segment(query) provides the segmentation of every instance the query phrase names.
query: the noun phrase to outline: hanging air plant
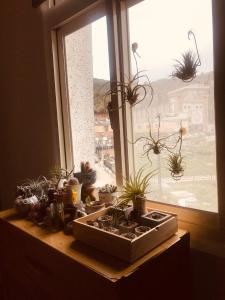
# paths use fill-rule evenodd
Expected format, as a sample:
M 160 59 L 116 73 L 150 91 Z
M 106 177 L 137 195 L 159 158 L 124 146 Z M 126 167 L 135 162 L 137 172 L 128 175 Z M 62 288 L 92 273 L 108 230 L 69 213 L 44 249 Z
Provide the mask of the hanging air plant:
M 177 153 L 171 153 L 168 158 L 168 170 L 170 171 L 171 175 L 174 180 L 180 180 L 184 173 L 183 158 L 181 154 L 182 145 L 183 137 L 183 136 L 186 132 L 186 130 L 183 126 L 182 128 L 182 123 L 179 132 L 180 134 L 180 138 L 179 149 Z
M 194 34 L 191 30 L 190 32 L 189 30 L 188 35 L 189 40 L 191 35 L 193 36 L 197 55 L 190 50 L 189 50 L 183 54 L 182 55 L 182 61 L 176 60 L 177 64 L 174 65 L 175 70 L 172 74 L 171 76 L 180 79 L 185 82 L 189 82 L 193 80 L 196 76 L 197 72 L 197 67 L 201 66 L 201 62 L 198 50 L 196 39 Z
M 127 83 L 126 81 L 116 82 L 112 82 L 111 89 L 110 89 L 105 93 L 104 97 L 105 101 L 109 96 L 116 96 L 121 93 L 122 106 L 114 108 L 112 104 L 112 101 L 108 102 L 107 108 L 109 113 L 110 119 L 111 121 L 112 116 L 112 112 L 113 110 L 117 110 L 121 108 L 128 102 L 130 105 L 132 107 L 143 101 L 146 97 L 148 90 L 150 90 L 151 95 L 150 100 L 149 107 L 153 99 L 153 89 L 150 82 L 149 77 L 145 74 L 143 73 L 146 71 L 139 71 L 138 67 L 137 58 L 141 56 L 137 53 L 138 44 L 133 42 L 132 47 L 132 51 L 136 66 L 136 73 L 132 78 L 127 80 Z M 145 83 L 140 83 L 140 80 L 145 81 Z
M 127 102 L 132 106 L 134 106 L 144 100 L 147 94 L 147 89 L 149 88 L 152 92 L 152 88 L 149 80 L 147 75 L 143 75 L 142 72 L 144 71 L 139 71 L 139 72 L 135 74 L 133 78 L 126 83 L 120 82 L 112 84 L 114 85 L 111 89 L 106 92 L 105 97 L 111 96 L 118 95 L 118 93 L 121 93 L 122 97 L 122 106 L 118 108 L 120 108 Z M 142 79 L 146 78 L 147 82 L 147 83 L 143 84 L 139 84 L 139 80 L 142 78 Z
M 170 154 L 168 158 L 168 169 L 171 173 L 172 178 L 175 180 L 180 180 L 184 173 L 184 168 L 182 164 L 183 160 L 183 156 L 182 158 L 181 154 Z
M 160 137 L 160 126 L 161 124 L 160 115 L 157 116 L 158 120 L 157 134 L 154 136 L 151 130 L 151 125 L 149 120 L 149 136 L 147 137 L 141 136 L 143 137 L 138 138 L 133 144 L 137 143 L 138 141 L 143 140 L 145 141 L 143 147 L 143 156 L 147 156 L 148 159 L 151 163 L 150 154 L 151 152 L 157 155 L 158 155 L 164 150 L 166 150 L 170 152 L 177 147 L 177 146 L 181 141 L 182 137 L 181 129 L 179 129 L 179 131 L 169 135 L 165 137 Z M 175 140 L 173 143 L 173 145 L 169 145 L 168 140 L 169 142 L 174 136 Z

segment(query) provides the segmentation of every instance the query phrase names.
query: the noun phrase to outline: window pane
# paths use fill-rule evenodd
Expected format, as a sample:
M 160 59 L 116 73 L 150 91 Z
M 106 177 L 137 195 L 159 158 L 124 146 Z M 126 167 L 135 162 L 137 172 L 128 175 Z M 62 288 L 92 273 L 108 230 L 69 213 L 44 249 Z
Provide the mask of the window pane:
M 114 155 L 113 132 L 110 125 L 109 117 L 105 110 L 105 104 L 103 100 L 103 96 L 106 90 L 109 86 L 109 72 L 108 49 L 107 33 L 106 16 L 70 34 L 65 37 L 65 43 L 68 87 L 72 138 L 74 162 L 76 171 L 80 171 L 80 161 L 89 161 L 97 172 L 97 184 L 102 185 L 106 183 L 115 183 L 115 170 Z
M 152 134 L 156 138 L 160 117 L 160 138 L 179 130 L 182 121 L 182 126 L 186 128 L 187 132 L 183 137 L 183 143 L 182 152 L 185 168 L 183 177 L 177 182 L 173 179 L 168 168 L 168 153 L 165 149 L 158 155 L 149 152 L 153 170 L 158 168 L 158 173 L 152 182 L 150 198 L 162 202 L 209 211 L 218 212 L 216 169 L 215 137 L 214 100 L 213 46 L 212 25 L 212 13 L 211 0 L 146 0 L 134 6 L 129 9 L 130 43 L 138 42 L 138 51 L 141 58 L 138 58 L 139 70 L 149 70 L 147 73 L 152 83 L 154 91 L 154 98 L 150 110 L 146 110 L 150 95 L 148 94 L 145 100 L 133 108 L 133 122 L 134 140 L 143 136 L 149 136 L 149 123 L 151 124 Z M 183 53 L 190 49 L 196 53 L 193 37 L 189 39 L 187 34 L 191 29 L 196 36 L 201 62 L 196 78 L 192 82 L 185 83 L 179 79 L 170 76 L 174 69 L 175 59 L 181 60 Z M 144 138 L 134 145 L 136 169 L 143 166 L 150 168 L 150 163 L 145 155 L 143 157 L 143 150 Z M 132 67 L 132 74 L 136 73 L 135 62 L 131 55 Z

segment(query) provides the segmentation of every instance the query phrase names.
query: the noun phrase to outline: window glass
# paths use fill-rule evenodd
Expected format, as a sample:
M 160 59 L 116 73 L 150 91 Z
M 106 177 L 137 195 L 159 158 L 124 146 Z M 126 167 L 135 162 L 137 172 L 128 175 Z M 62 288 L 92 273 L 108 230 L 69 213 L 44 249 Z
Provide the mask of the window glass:
M 109 71 L 108 48 L 107 31 L 106 16 L 88 25 L 65 36 L 65 47 L 68 90 L 73 152 L 75 171 L 80 171 L 80 161 L 89 161 L 97 172 L 97 185 L 103 185 L 106 183 L 115 183 L 115 164 L 114 153 L 113 132 L 111 128 L 109 117 L 106 111 L 106 104 L 104 101 L 104 94 L 109 87 Z
M 214 212 L 218 211 L 216 168 L 215 137 L 214 100 L 213 44 L 212 25 L 212 13 L 211 0 L 146 0 L 128 9 L 130 38 L 130 44 L 138 42 L 138 62 L 139 70 L 146 70 L 154 91 L 154 97 L 151 106 L 147 109 L 151 94 L 148 93 L 144 101 L 133 107 L 133 127 L 134 141 L 141 137 L 149 137 L 149 127 L 151 127 L 151 136 L 156 139 L 159 130 L 160 138 L 165 137 L 179 130 L 180 126 L 184 127 L 186 132 L 183 136 L 182 151 L 184 170 L 183 177 L 177 181 L 172 178 L 168 166 L 168 151 L 164 150 L 157 155 L 150 151 L 150 157 L 151 163 L 143 153 L 143 147 L 146 140 L 142 138 L 134 144 L 135 162 L 135 169 L 142 167 L 157 169 L 158 173 L 152 181 L 150 199 L 162 202 Z M 193 36 L 188 37 L 188 30 L 194 31 L 202 64 L 197 69 L 197 75 L 193 81 L 185 82 L 171 76 L 174 70 L 175 59 L 182 61 L 182 54 L 190 49 L 197 55 Z M 131 64 L 132 74 L 136 74 L 136 65 L 131 52 Z M 172 141 L 164 140 L 169 145 Z

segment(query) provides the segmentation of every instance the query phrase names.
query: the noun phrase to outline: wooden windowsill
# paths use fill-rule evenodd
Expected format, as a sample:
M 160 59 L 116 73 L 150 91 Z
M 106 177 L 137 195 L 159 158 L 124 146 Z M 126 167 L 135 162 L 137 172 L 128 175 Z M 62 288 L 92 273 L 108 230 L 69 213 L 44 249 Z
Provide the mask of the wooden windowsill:
M 172 206 L 161 203 L 158 203 L 154 201 L 148 201 L 147 207 L 150 208 L 162 210 L 169 212 L 174 213 L 178 215 L 178 222 L 179 228 L 186 230 L 190 233 L 190 242 L 191 248 L 213 255 L 220 257 L 225 258 L 225 232 L 221 229 L 219 229 L 218 215 L 214 213 L 207 212 L 203 212 L 196 210 L 187 209 L 180 207 Z

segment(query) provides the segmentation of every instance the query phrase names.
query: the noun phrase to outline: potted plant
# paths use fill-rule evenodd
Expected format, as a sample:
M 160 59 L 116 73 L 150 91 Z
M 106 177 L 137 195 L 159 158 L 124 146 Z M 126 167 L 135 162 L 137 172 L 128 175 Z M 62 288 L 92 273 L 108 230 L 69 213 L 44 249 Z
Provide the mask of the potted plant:
M 98 196 L 99 194 L 99 199 L 100 201 L 105 203 L 106 207 L 114 204 L 116 200 L 116 193 L 117 187 L 113 185 L 109 184 L 107 184 L 100 188 L 99 187 Z
M 154 170 L 149 173 L 146 174 L 148 175 L 143 176 L 143 170 L 141 167 L 134 177 L 130 176 L 129 180 L 126 180 L 125 185 L 124 183 L 122 194 L 119 198 L 119 202 L 118 205 L 121 206 L 127 205 L 132 202 L 133 206 L 134 216 L 138 217 L 146 213 L 146 199 L 145 195 L 146 195 L 151 178 L 156 174 Z
M 50 182 L 43 176 L 40 176 L 37 180 L 33 180 L 29 179 L 23 184 L 19 186 L 17 186 L 15 203 L 14 203 L 16 208 L 19 213 L 25 216 L 29 214 L 35 215 L 39 218 L 40 213 L 42 213 L 42 207 L 46 207 L 47 197 L 47 193 L 49 186 Z
M 56 166 L 49 171 L 50 178 L 51 176 L 51 181 L 53 185 L 56 189 L 60 189 L 64 188 L 65 184 L 67 184 L 71 177 L 72 178 L 74 167 L 73 167 L 71 171 L 69 171 L 66 169 Z
M 127 220 L 122 221 L 119 226 L 119 228 L 120 234 L 132 232 L 134 233 L 135 231 L 135 229 L 138 225 L 138 223 L 131 219 L 127 219 Z

